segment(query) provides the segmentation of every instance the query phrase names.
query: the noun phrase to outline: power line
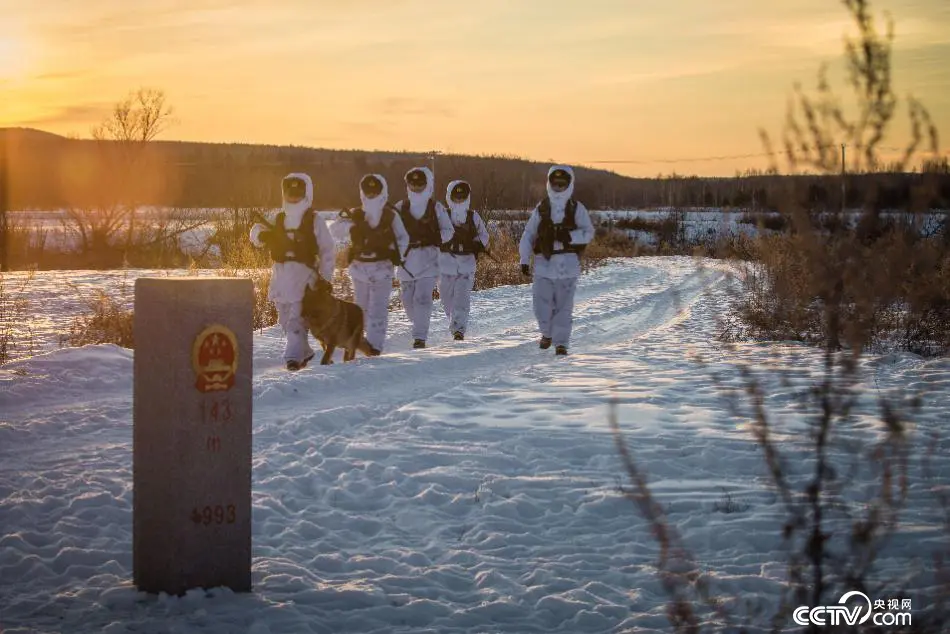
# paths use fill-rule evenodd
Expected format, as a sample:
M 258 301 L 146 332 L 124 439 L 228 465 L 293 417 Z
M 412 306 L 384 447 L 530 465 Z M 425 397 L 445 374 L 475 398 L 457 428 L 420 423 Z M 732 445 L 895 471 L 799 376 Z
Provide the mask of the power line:
M 661 159 L 617 159 L 577 161 L 575 165 L 619 165 L 626 164 L 635 165 L 668 164 L 717 161 L 782 156 L 786 153 L 784 149 L 779 151 L 726 155 L 718 155 L 699 157 L 685 157 Z M 171 164 L 180 167 L 197 167 L 213 164 L 238 168 L 251 168 L 285 167 L 290 164 L 301 166 L 326 166 L 326 160 L 292 161 L 247 161 L 218 159 L 211 161 L 179 161 Z M 424 158 L 434 163 L 436 157 L 450 157 L 455 155 L 436 150 L 426 152 L 404 152 L 397 158 Z M 839 148 L 842 144 L 834 143 L 833 144 L 803 147 L 797 145 L 794 149 L 799 152 L 804 152 Z M 903 153 L 908 149 L 888 146 L 876 146 L 874 150 L 886 152 Z M 923 160 L 929 157 L 933 153 L 918 149 L 914 152 Z M 948 152 L 938 152 L 937 156 L 946 156 Z M 844 147 L 853 148 L 849 143 Z M 365 154 L 375 154 L 372 150 Z M 380 152 L 388 155 L 392 152 Z
M 663 164 L 687 162 L 694 162 L 724 160 L 760 157 L 773 155 L 770 153 L 759 153 L 757 154 L 731 155 L 729 156 L 717 156 L 690 158 L 662 159 L 617 159 L 609 160 L 581 161 L 582 164 Z
M 764 157 L 767 156 L 775 156 L 784 153 L 784 151 L 774 151 L 772 152 L 765 152 L 744 154 L 711 156 L 701 157 L 688 157 L 668 159 L 622 159 L 587 161 L 583 162 L 586 164 L 655 164 L 660 163 L 664 164 L 688 162 L 714 161 Z M 831 144 L 826 146 L 817 146 L 806 148 L 795 148 L 809 150 L 824 149 L 832 147 L 837 147 L 837 144 Z
M 668 164 L 711 161 L 731 160 L 779 156 L 785 154 L 785 150 L 778 151 L 730 155 L 725 155 L 698 157 L 685 157 L 666 159 L 618 159 L 583 161 L 578 162 L 583 165 L 628 164 L 640 164 L 644 165 L 655 164 Z M 840 148 L 841 144 L 833 143 L 834 144 L 803 147 L 797 145 L 794 149 L 800 152 Z M 900 148 L 888 146 L 876 146 L 874 150 L 901 153 L 906 152 L 908 148 Z M 932 153 L 917 148 L 916 152 L 923 158 Z M 947 152 L 938 152 L 938 156 L 943 156 Z M 853 147 L 846 143 L 845 147 Z

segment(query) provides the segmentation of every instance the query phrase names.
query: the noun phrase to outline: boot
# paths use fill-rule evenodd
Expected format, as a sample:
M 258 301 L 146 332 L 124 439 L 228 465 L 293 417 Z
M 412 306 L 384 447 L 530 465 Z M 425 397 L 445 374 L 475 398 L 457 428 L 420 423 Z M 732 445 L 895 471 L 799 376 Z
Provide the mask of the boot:
M 298 371 L 301 367 L 300 363 L 294 360 L 290 360 L 286 362 L 286 367 L 288 371 Z
M 558 345 L 557 347 L 556 345 L 556 355 L 566 356 L 568 353 L 567 347 L 562 345 Z
M 460 331 L 454 331 L 453 336 L 454 340 L 459 341 L 465 340 L 464 339 L 464 334 Z
M 546 337 L 542 336 L 539 344 L 539 348 L 544 350 L 548 349 L 551 345 L 552 341 L 550 337 Z
M 426 347 L 425 345 L 425 341 L 421 339 L 415 339 L 413 344 L 413 348 L 416 349 L 421 349 Z

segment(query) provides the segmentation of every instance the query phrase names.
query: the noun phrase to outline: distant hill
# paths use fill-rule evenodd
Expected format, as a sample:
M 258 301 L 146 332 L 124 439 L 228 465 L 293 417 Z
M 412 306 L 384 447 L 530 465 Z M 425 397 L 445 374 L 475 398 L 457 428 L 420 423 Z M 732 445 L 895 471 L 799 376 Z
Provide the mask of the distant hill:
M 388 180 L 391 202 L 405 197 L 403 174 L 414 165 L 433 165 L 432 157 L 425 153 L 337 150 L 292 146 L 166 141 L 152 141 L 139 150 L 119 143 L 67 138 L 31 128 L 0 128 L 0 143 L 5 142 L 9 161 L 9 204 L 12 209 L 50 209 L 70 206 L 105 207 L 119 202 L 178 207 L 272 207 L 280 203 L 280 178 L 293 171 L 310 173 L 315 183 L 315 203 L 318 208 L 330 209 L 359 204 L 358 182 L 365 173 L 380 173 Z M 590 208 L 703 207 L 774 208 L 793 182 L 806 202 L 815 208 L 840 209 L 842 182 L 839 176 L 790 176 L 755 174 L 734 177 L 704 178 L 685 176 L 630 178 L 605 170 L 576 167 L 577 181 L 575 196 Z M 448 182 L 461 177 L 472 183 L 475 206 L 485 209 L 530 208 L 544 196 L 544 181 L 549 164 L 507 156 L 438 155 L 434 161 L 437 197 L 443 201 Z M 888 208 L 906 205 L 920 179 L 920 174 L 847 175 L 844 188 L 847 207 L 860 207 L 868 192 L 874 191 Z M 946 208 L 950 202 L 950 177 L 944 172 L 931 195 L 930 206 Z
M 139 203 L 186 207 L 269 206 L 280 204 L 279 181 L 288 172 L 299 171 L 309 173 L 315 181 L 315 202 L 318 207 L 331 208 L 359 203 L 358 182 L 365 173 L 381 173 L 389 182 L 390 198 L 393 202 L 405 196 L 403 174 L 414 165 L 434 166 L 430 155 L 410 152 L 375 152 L 356 150 L 335 150 L 293 146 L 153 141 L 140 154 L 117 143 L 72 139 L 30 128 L 0 128 L 0 142 L 6 141 L 10 167 L 10 205 L 12 209 L 55 208 L 71 205 L 106 204 L 132 192 Z M 544 180 L 549 164 L 502 156 L 438 155 L 434 161 L 437 197 L 443 199 L 448 182 L 461 177 L 471 182 L 478 206 L 497 208 L 533 206 L 544 193 Z M 633 190 L 634 184 L 645 179 L 632 179 L 608 171 L 577 168 L 578 197 L 596 206 L 595 198 Z

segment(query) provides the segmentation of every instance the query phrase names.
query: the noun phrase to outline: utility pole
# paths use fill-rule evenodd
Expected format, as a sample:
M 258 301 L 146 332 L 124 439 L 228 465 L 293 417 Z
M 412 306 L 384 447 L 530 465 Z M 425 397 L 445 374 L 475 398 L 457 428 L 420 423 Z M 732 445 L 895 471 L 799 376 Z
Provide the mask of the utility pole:
M 7 143 L 10 130 L 0 131 L 0 272 L 9 271 L 9 244 L 8 217 L 9 195 L 9 177 Z
M 433 189 L 435 185 L 436 175 L 436 156 L 438 155 L 438 151 L 432 150 L 429 157 L 431 161 L 433 178 Z
M 846 157 L 845 150 L 846 146 L 843 142 L 841 145 L 841 211 L 844 212 L 846 204 L 846 161 L 845 163 Z

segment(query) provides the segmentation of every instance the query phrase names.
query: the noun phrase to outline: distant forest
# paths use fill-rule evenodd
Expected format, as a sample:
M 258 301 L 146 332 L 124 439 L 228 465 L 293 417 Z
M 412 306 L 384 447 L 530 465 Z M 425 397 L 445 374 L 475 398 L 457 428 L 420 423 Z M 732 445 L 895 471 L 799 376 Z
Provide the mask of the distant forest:
M 292 171 L 306 172 L 314 178 L 316 208 L 331 209 L 359 204 L 358 183 L 363 174 L 376 171 L 387 178 L 392 202 L 405 197 L 403 174 L 416 164 L 435 168 L 437 184 L 436 195 L 443 200 L 447 182 L 460 177 L 472 183 L 475 206 L 486 209 L 515 209 L 532 207 L 544 194 L 544 179 L 549 164 L 505 156 L 473 156 L 319 149 L 290 146 L 153 141 L 137 146 L 121 142 L 71 139 L 31 129 L 0 129 L 0 140 L 6 144 L 9 188 L 6 199 L 10 209 L 92 208 L 134 204 L 190 208 L 209 207 L 234 208 L 279 206 L 281 177 Z M 886 173 L 821 176 L 750 173 L 731 177 L 661 176 L 653 178 L 630 178 L 605 170 L 577 168 L 576 197 L 593 209 L 672 207 L 723 207 L 770 210 L 793 189 L 811 209 L 857 208 L 873 194 L 884 208 L 950 208 L 950 170 L 945 160 L 931 163 L 921 173 Z M 921 183 L 930 183 L 921 199 Z

